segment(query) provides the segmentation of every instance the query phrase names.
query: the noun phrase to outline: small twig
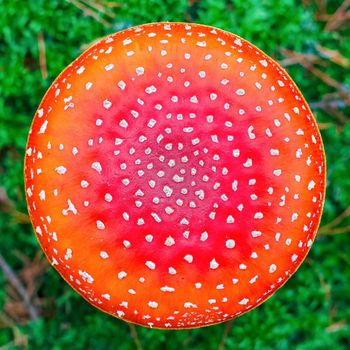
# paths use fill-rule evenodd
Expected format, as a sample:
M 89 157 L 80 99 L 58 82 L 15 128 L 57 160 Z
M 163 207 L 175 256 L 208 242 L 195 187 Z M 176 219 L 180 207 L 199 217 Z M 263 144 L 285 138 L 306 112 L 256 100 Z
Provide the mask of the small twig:
M 326 130 L 332 127 L 337 126 L 333 123 L 325 123 L 319 122 L 317 123 L 320 130 Z
M 40 66 L 42 78 L 45 80 L 47 78 L 48 74 L 47 69 L 46 58 L 46 54 L 44 37 L 42 32 L 38 32 L 38 40 L 39 56 Z
M 309 104 L 311 109 L 327 109 L 340 108 L 344 108 L 349 105 L 343 100 L 337 99 L 335 100 L 324 100 L 316 102 L 312 102 Z
M 338 225 L 343 222 L 346 218 L 350 216 L 350 206 L 333 220 L 329 223 L 323 226 L 319 229 L 318 233 L 324 235 L 329 235 L 342 233 L 349 232 L 350 228 L 350 226 L 335 228 Z
M 7 263 L 3 256 L 0 253 L 0 266 L 3 271 L 5 277 L 13 286 L 15 288 L 19 295 L 22 299 L 28 311 L 31 320 L 34 321 L 38 319 L 38 312 L 34 305 L 31 302 L 30 297 L 27 292 L 27 291 L 21 282 L 11 268 Z
M 128 325 L 130 329 L 131 335 L 134 341 L 137 350 L 143 350 L 141 344 L 140 340 L 139 339 L 135 325 L 132 323 L 128 323 Z
M 225 342 L 232 327 L 234 321 L 232 320 L 227 322 L 226 322 L 220 343 L 218 347 L 218 350 L 224 350 L 225 344 Z
M 330 32 L 336 30 L 341 24 L 338 23 L 343 21 L 344 14 L 347 14 L 346 10 L 350 5 L 350 0 L 345 0 L 339 7 L 335 12 L 330 18 L 327 23 L 324 29 L 325 32 Z
M 120 3 L 113 1 L 103 1 L 103 5 L 106 7 L 113 8 L 120 8 L 122 5 L 122 3 Z
M 350 60 L 342 55 L 341 54 L 338 50 L 333 50 L 325 47 L 318 44 L 317 46 L 316 44 L 316 48 L 321 55 L 336 64 L 341 66 L 345 68 L 349 68 L 350 66 Z
M 9 198 L 6 191 L 3 187 L 0 187 L 0 211 L 8 213 L 12 216 L 17 223 L 23 224 L 30 223 L 30 219 L 28 215 L 19 211 L 15 209 L 15 205 L 14 204 Z
M 323 226 L 322 228 L 325 229 L 331 227 L 333 227 L 337 225 L 343 221 L 344 219 L 350 215 L 350 206 L 346 208 L 342 213 L 329 223 L 328 224 Z
M 298 53 L 285 50 L 282 49 L 281 51 L 285 56 L 289 56 L 284 59 L 279 61 L 280 65 L 284 67 L 291 66 L 291 65 L 300 64 L 300 61 L 303 60 L 309 64 L 312 64 L 317 62 L 321 59 L 317 56 L 312 54 L 300 54 Z
M 83 11 L 84 14 L 93 18 L 97 21 L 101 23 L 107 27 L 112 27 L 112 24 L 104 19 L 97 13 L 85 5 L 75 0 L 65 0 L 68 2 L 72 4 L 78 8 Z
M 339 121 L 341 125 L 345 125 L 349 120 L 347 116 L 339 110 L 335 109 L 333 109 L 329 111 L 328 112 Z
M 346 226 L 344 227 L 336 228 L 332 228 L 327 231 L 323 231 L 322 229 L 321 233 L 323 235 L 334 235 L 348 233 L 350 232 L 350 226 Z
M 307 65 L 303 64 L 302 65 L 320 79 L 328 85 L 340 91 L 345 91 L 350 89 L 344 85 L 340 83 L 336 80 L 332 78 L 325 73 L 319 69 L 314 67 L 308 67 Z
M 346 93 L 346 94 L 350 92 L 350 87 L 344 84 L 342 84 L 337 81 L 319 69 L 315 67 L 314 66 L 310 61 L 306 59 L 308 57 L 304 55 L 291 50 L 283 49 L 281 49 L 282 54 L 284 55 L 288 58 L 292 58 L 306 69 L 310 71 L 313 74 L 320 79 L 325 83 L 330 86 L 336 89 L 340 92 Z
M 112 13 L 108 12 L 104 4 L 97 2 L 93 0 L 82 0 L 80 1 L 86 4 L 84 5 L 87 5 L 95 9 L 95 10 L 100 12 L 109 17 L 113 19 L 116 16 Z
M 336 322 L 328 326 L 325 330 L 329 333 L 336 332 L 344 329 L 348 327 L 348 322 L 347 324 L 346 320 L 342 320 L 338 322 Z
M 10 328 L 14 328 L 16 326 L 15 322 L 4 313 L 1 312 L 0 315 L 0 328 L 6 327 Z

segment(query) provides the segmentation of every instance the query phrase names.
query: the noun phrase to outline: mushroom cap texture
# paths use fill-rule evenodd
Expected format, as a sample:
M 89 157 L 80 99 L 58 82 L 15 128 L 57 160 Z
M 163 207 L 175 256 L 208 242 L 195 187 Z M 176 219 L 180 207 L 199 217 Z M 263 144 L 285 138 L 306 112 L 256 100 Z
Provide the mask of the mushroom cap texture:
M 256 47 L 233 34 L 208 26 L 180 23 L 154 23 L 131 28 L 111 35 L 97 42 L 63 71 L 48 90 L 36 113 L 28 139 L 25 163 L 26 194 L 31 221 L 41 246 L 51 263 L 68 283 L 91 304 L 104 311 L 127 321 L 150 327 L 174 329 L 199 327 L 226 321 L 244 313 L 262 303 L 287 281 L 299 266 L 312 246 L 320 220 L 325 196 L 325 158 L 322 140 L 313 115 L 297 87 L 281 67 Z

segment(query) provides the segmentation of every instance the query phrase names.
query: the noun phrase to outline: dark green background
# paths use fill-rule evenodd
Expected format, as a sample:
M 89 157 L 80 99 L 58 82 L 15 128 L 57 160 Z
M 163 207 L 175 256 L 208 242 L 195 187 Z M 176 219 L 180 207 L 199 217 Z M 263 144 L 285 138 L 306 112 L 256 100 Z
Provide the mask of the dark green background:
M 26 210 L 23 186 L 23 158 L 27 134 L 34 113 L 44 93 L 61 70 L 80 54 L 87 45 L 98 38 L 133 25 L 158 21 L 190 21 L 212 25 L 235 33 L 247 39 L 271 56 L 285 64 L 288 71 L 312 106 L 320 125 L 328 160 L 328 177 L 327 196 L 322 226 L 337 218 L 350 204 L 350 140 L 349 107 L 343 106 L 349 97 L 350 75 L 349 60 L 341 65 L 333 62 L 320 51 L 319 45 L 337 51 L 338 55 L 350 58 L 350 24 L 343 21 L 332 31 L 325 31 L 326 21 L 344 1 L 250 0 L 229 1 L 219 0 L 187 1 L 122 0 L 114 7 L 109 6 L 112 2 L 89 0 L 94 4 L 102 4 L 112 17 L 95 10 L 96 18 L 86 15 L 77 5 L 85 3 L 81 0 L 62 1 L 56 0 L 0 0 L 0 253 L 27 287 L 22 270 L 38 263 L 38 244 L 24 214 Z M 161 331 L 135 327 L 142 349 L 295 349 L 300 350 L 333 349 L 350 349 L 350 234 L 346 228 L 350 223 L 347 217 L 338 224 L 325 227 L 317 239 L 307 259 L 299 270 L 281 290 L 259 308 L 229 323 L 202 329 L 183 331 Z M 26 315 L 19 316 L 8 308 L 12 300 L 19 300 L 0 270 L 0 349 L 135 349 L 136 344 L 129 325 L 91 307 L 68 286 L 52 268 L 43 268 L 34 278 L 34 302 L 41 312 L 39 320 L 29 321 Z M 280 49 L 288 49 L 304 54 L 314 55 L 317 59 L 309 64 L 333 79 L 333 83 L 295 62 L 288 62 Z M 38 32 L 43 34 L 46 50 L 48 77 L 43 79 L 39 63 Z M 318 108 L 326 98 L 333 98 L 339 91 L 339 109 Z

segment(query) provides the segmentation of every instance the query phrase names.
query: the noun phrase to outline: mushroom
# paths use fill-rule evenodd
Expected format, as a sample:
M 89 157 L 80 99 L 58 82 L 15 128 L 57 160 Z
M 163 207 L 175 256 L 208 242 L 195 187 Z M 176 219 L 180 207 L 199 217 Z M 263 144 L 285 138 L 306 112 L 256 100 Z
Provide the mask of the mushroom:
M 99 309 L 127 321 L 150 327 L 175 329 L 200 327 L 232 319 L 261 304 L 287 281 L 305 259 L 318 229 L 325 196 L 325 154 L 317 124 L 303 96 L 286 72 L 267 55 L 240 37 L 209 26 L 180 23 L 155 23 L 135 27 L 110 35 L 92 46 L 62 72 L 46 93 L 36 113 L 28 139 L 25 162 L 25 187 L 30 217 L 38 240 L 48 259 L 66 281 L 84 298 Z

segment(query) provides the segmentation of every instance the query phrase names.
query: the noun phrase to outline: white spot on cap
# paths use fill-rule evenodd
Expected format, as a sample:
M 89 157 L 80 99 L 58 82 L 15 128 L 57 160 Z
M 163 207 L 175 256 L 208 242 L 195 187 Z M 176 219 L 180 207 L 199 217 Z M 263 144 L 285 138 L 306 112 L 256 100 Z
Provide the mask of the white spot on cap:
M 192 263 L 193 261 L 193 256 L 189 254 L 188 254 L 184 256 L 184 261 L 185 259 L 188 263 Z
M 238 89 L 237 88 L 236 93 L 238 96 L 242 96 L 245 95 L 245 90 L 241 88 L 242 89 Z
M 213 269 L 217 269 L 219 267 L 219 263 L 215 260 L 215 258 L 211 260 L 210 263 L 210 268 Z
M 255 283 L 258 277 L 258 275 L 255 275 L 254 277 L 249 280 L 250 285 L 251 284 Z
M 185 308 L 198 308 L 198 306 L 197 305 L 190 302 L 185 302 L 184 305 Z
M 149 234 L 145 236 L 145 240 L 150 243 L 151 242 L 153 241 L 153 235 Z
M 105 71 L 109 71 L 113 69 L 114 68 L 114 64 L 109 64 L 105 66 Z
M 119 123 L 119 125 L 123 128 L 127 128 L 128 126 L 128 122 L 124 119 L 122 119 Z
M 86 188 L 90 185 L 89 184 L 86 180 L 82 180 L 81 182 L 81 186 L 82 188 Z
M 103 222 L 99 220 L 98 221 L 97 219 L 96 224 L 97 229 L 102 230 L 106 229 L 105 228 L 105 226 Z
M 254 238 L 258 237 L 262 235 L 262 232 L 260 231 L 253 230 L 251 233 L 252 237 Z
M 255 135 L 253 132 L 254 128 L 253 126 L 249 126 L 248 129 L 248 135 L 250 139 L 255 139 L 256 136 Z
M 262 66 L 267 67 L 268 65 L 267 61 L 264 59 L 262 60 L 259 61 L 259 62 Z
M 240 305 L 246 305 L 249 301 L 249 299 L 247 298 L 243 298 L 242 300 L 237 303 Z
M 125 46 L 132 43 L 132 40 L 129 38 L 127 38 L 123 40 L 123 46 Z
M 148 123 L 147 126 L 150 128 L 154 128 L 152 127 L 156 124 L 156 120 L 152 118 L 151 118 Z
M 228 239 L 225 244 L 228 249 L 231 249 L 235 247 L 235 241 L 232 239 Z
M 200 240 L 204 242 L 205 241 L 208 239 L 208 235 L 207 231 L 203 231 L 205 232 L 202 232 L 200 239 Z
M 264 216 L 262 212 L 256 212 L 254 215 L 254 219 L 262 219 Z
M 39 193 L 39 196 L 40 200 L 45 200 L 46 194 L 45 195 L 45 190 L 41 190 Z M 30 197 L 29 194 L 28 196 Z M 30 190 L 29 188 L 28 190 Z
M 144 68 L 142 67 L 137 67 L 136 70 L 137 75 L 139 76 L 144 74 Z
M 149 94 L 155 93 L 157 90 L 155 86 L 153 85 L 150 86 L 145 89 L 145 91 L 148 95 Z
M 190 98 L 190 102 L 192 103 L 196 103 L 197 104 L 198 103 L 198 99 L 197 96 L 193 96 Z
M 120 271 L 118 274 L 118 279 L 120 279 L 120 280 L 126 277 L 127 275 L 128 274 L 124 271 Z
M 79 274 L 85 282 L 92 284 L 94 281 L 93 277 L 88 273 L 85 271 L 83 271 L 79 270 Z
M 242 46 L 242 42 L 240 38 L 236 38 L 234 41 L 234 45 L 235 44 L 239 46 Z
M 155 263 L 151 261 L 146 261 L 145 265 L 149 268 L 149 269 L 154 270 L 156 267 Z
M 111 200 L 113 199 L 111 194 L 107 193 L 106 193 L 104 197 L 105 201 L 109 202 L 113 201 Z
M 121 90 L 125 90 L 126 84 L 123 80 L 121 80 L 118 82 L 118 86 Z
M 149 307 L 156 309 L 158 307 L 158 303 L 154 301 L 149 301 L 148 304 Z
M 235 220 L 232 215 L 229 215 L 226 220 L 226 223 L 230 224 L 234 223 Z
M 298 216 L 298 214 L 297 213 L 293 213 L 291 218 L 291 222 L 293 222 L 297 220 Z
M 106 259 L 110 257 L 109 256 L 107 252 L 103 251 L 100 252 L 100 256 L 102 259 Z
M 176 274 L 176 270 L 172 267 L 169 267 L 168 272 L 168 273 L 173 275 Z
M 41 237 L 42 235 L 42 231 L 40 226 L 37 226 L 35 230 L 35 232 L 39 234 Z
M 38 134 L 44 134 L 46 130 L 48 124 L 48 120 L 45 120 L 41 126 L 39 131 Z
M 85 71 L 85 67 L 83 66 L 82 66 L 78 68 L 76 72 L 78 73 L 76 74 L 81 74 Z
M 277 270 L 277 266 L 275 264 L 271 264 L 269 268 L 269 272 L 272 273 L 273 273 Z
M 173 189 L 166 185 L 163 187 L 163 192 L 165 193 L 166 197 L 171 197 L 172 193 L 173 193 Z
M 315 185 L 316 185 L 315 181 L 311 180 L 308 184 L 308 190 L 310 190 L 314 189 Z
M 67 248 L 65 256 L 65 260 L 68 260 L 72 258 L 72 249 L 68 248 Z
M 68 207 L 67 209 L 63 209 L 62 212 L 63 215 L 68 215 L 68 211 L 69 212 L 71 211 L 75 216 L 78 212 L 74 205 L 69 198 L 67 201 Z
M 37 113 L 39 118 L 41 118 L 43 116 L 44 112 L 43 108 L 39 108 L 41 109 L 38 109 Z
M 243 165 L 244 167 L 248 168 L 252 166 L 252 159 L 250 158 L 249 157 Z
M 55 170 L 58 174 L 62 175 L 66 173 L 67 169 L 65 168 L 67 167 L 61 166 L 57 167 Z
M 171 246 L 175 244 L 175 241 L 173 237 L 169 236 L 168 236 L 165 241 L 164 244 L 167 246 Z
M 106 110 L 110 109 L 111 105 L 112 107 L 112 102 L 111 102 L 107 99 L 103 101 L 103 106 Z
M 98 162 L 94 162 L 91 164 L 91 168 L 95 170 L 96 170 L 100 175 L 102 171 L 102 167 L 100 163 Z
M 124 239 L 123 244 L 125 248 L 130 248 L 131 247 L 131 243 L 127 240 L 125 240 Z

